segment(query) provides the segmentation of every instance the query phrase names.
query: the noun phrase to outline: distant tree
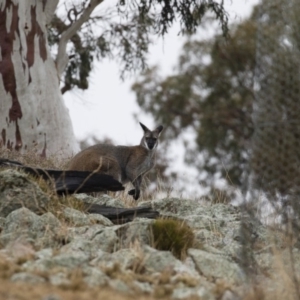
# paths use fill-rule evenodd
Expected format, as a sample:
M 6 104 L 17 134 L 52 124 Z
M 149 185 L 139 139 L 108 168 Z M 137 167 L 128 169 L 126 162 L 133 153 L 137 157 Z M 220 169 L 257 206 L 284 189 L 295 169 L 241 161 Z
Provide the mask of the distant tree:
M 255 97 L 253 113 L 253 122 L 255 130 L 252 143 L 252 152 L 250 164 L 254 179 L 253 183 L 276 199 L 276 196 L 289 198 L 294 197 L 293 208 L 299 215 L 300 209 L 299 201 L 300 189 L 300 158 L 299 154 L 300 140 L 300 121 L 299 117 L 300 109 L 300 36 L 299 32 L 300 20 L 300 0 L 264 0 L 263 5 L 258 8 L 257 15 L 257 41 L 255 83 Z
M 206 41 L 191 39 L 185 43 L 174 74 L 162 79 L 156 66 L 147 70 L 133 86 L 137 101 L 143 111 L 154 116 L 156 122 L 161 122 L 167 126 L 163 137 L 168 141 L 174 140 L 189 127 L 195 134 L 194 147 L 186 144 L 185 160 L 187 164 L 196 167 L 199 171 L 199 180 L 211 186 L 217 178 L 226 179 L 229 184 L 241 186 L 247 176 L 251 173 L 256 175 L 258 187 L 266 191 L 283 195 L 299 186 L 300 182 L 299 160 L 300 132 L 299 114 L 300 110 L 299 92 L 300 80 L 299 64 L 300 60 L 300 45 L 299 24 L 300 0 L 286 1 L 265 0 L 255 7 L 251 16 L 239 24 L 234 24 L 230 30 L 230 37 L 225 40 L 220 34 Z
M 243 171 L 249 157 L 249 142 L 253 132 L 253 126 L 251 118 L 253 99 L 253 87 L 255 60 L 255 23 L 251 19 L 230 28 L 230 37 L 224 41 L 222 36 L 218 35 L 207 41 L 192 40 L 185 43 L 176 68 L 176 74 L 161 79 L 158 68 L 154 67 L 144 72 L 140 80 L 133 85 L 133 90 L 136 94 L 137 101 L 142 110 L 154 116 L 157 122 L 165 124 L 167 129 L 164 134 L 164 139 L 168 141 L 175 139 L 183 133 L 186 129 L 191 128 L 195 134 L 195 148 L 186 143 L 185 162 L 199 169 L 202 183 L 211 184 L 218 178 L 226 178 L 228 182 L 240 185 Z M 207 175 L 203 179 L 203 173 Z
M 132 1 L 120 0 L 113 2 L 106 11 L 95 11 L 103 6 L 104 0 L 38 0 L 34 1 L 8 0 L 0 0 L 0 98 L 0 146 L 19 151 L 34 149 L 41 155 L 56 154 L 66 157 L 78 150 L 68 112 L 63 102 L 61 94 L 75 87 L 82 89 L 88 89 L 88 77 L 93 66 L 93 60 L 105 57 L 116 58 L 119 62 L 122 76 L 130 71 L 143 69 L 146 64 L 146 57 L 152 34 L 164 35 L 175 22 L 180 22 L 181 33 L 193 33 L 200 26 L 202 17 L 208 12 L 212 12 L 220 23 L 225 34 L 227 27 L 227 16 L 222 3 L 213 0 L 203 1 L 188 0 L 184 1 L 154 0 Z

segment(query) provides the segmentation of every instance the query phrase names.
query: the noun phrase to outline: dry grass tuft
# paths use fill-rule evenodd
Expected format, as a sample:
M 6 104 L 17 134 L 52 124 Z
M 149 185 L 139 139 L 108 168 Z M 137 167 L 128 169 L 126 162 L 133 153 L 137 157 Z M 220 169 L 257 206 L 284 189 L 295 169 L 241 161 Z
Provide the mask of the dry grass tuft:
M 126 295 L 108 288 L 101 287 L 97 288 L 91 288 L 89 287 L 85 289 L 71 289 L 63 287 L 54 286 L 49 283 L 37 284 L 31 284 L 18 282 L 18 283 L 11 282 L 8 280 L 4 280 L 0 278 L 0 300 L 5 300 L 12 299 L 17 300 L 40 299 L 47 299 L 51 296 L 59 299 L 70 300 L 78 299 L 83 300 L 88 300 L 93 299 L 98 300 L 102 299 L 109 300 L 132 300 L 132 295 Z M 134 296 L 135 299 L 144 300 L 152 300 L 156 299 L 156 298 L 138 293 L 137 292 Z M 168 298 L 162 298 L 163 300 Z
M 0 148 L 0 157 L 2 158 L 19 161 L 21 163 L 28 166 L 35 167 L 51 169 L 64 169 L 66 166 L 66 162 L 58 161 L 56 157 L 52 156 L 52 157 L 45 158 L 38 154 L 37 151 L 32 150 L 25 153 L 21 153 L 17 151 L 7 149 L 3 148 Z
M 171 251 L 175 257 L 183 260 L 186 256 L 188 248 L 192 247 L 194 243 L 194 234 L 191 228 L 182 221 L 175 220 L 171 219 L 158 219 L 152 224 L 151 228 L 153 239 L 153 245 L 155 249 L 162 250 Z
M 122 272 L 120 265 L 117 263 L 115 263 L 111 266 L 103 267 L 102 270 L 107 276 L 113 279 L 115 279 L 119 278 L 119 277 Z
M 82 270 L 80 269 L 75 269 L 70 272 L 67 277 L 70 281 L 70 283 L 68 284 L 62 284 L 58 286 L 63 290 L 80 291 L 82 291 L 88 289 L 88 287 L 86 283 L 84 281 L 84 275 Z
M 16 263 L 1 255 L 0 256 L 0 279 L 8 279 L 15 273 L 20 271 L 21 270 L 20 266 Z
M 257 286 L 253 286 L 252 288 L 245 292 L 245 294 L 243 298 L 241 299 L 246 300 L 265 300 L 266 298 L 265 293 L 262 287 L 258 285 Z M 273 299 L 275 300 L 275 298 Z

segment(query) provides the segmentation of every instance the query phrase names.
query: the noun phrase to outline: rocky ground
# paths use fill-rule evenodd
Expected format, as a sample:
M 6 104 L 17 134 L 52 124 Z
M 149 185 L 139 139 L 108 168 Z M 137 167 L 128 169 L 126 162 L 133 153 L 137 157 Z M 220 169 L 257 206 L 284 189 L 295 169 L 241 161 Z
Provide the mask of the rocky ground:
M 183 249 L 180 256 L 171 251 L 160 250 L 153 237 L 153 224 L 158 221 L 142 218 L 137 218 L 127 224 L 115 224 L 101 215 L 84 213 L 74 203 L 86 202 L 117 207 L 126 207 L 123 201 L 103 195 L 96 198 L 83 194 L 76 195 L 75 200 L 56 203 L 57 199 L 45 188 L 44 183 L 38 183 L 26 175 L 14 170 L 0 170 L 0 299 L 46 299 L 50 300 L 71 299 L 76 294 L 76 299 L 106 298 L 111 299 L 157 299 L 220 299 L 224 300 L 251 299 L 282 299 L 283 294 L 287 299 L 297 299 L 297 281 L 300 274 L 300 253 L 295 244 L 289 244 L 284 234 L 266 227 L 248 217 L 237 208 L 227 204 L 206 204 L 193 200 L 169 198 L 137 203 L 138 206 L 148 206 L 160 212 L 160 218 L 177 220 L 179 224 L 187 225 L 193 234 L 193 240 L 188 249 Z M 244 230 L 240 230 L 242 219 Z

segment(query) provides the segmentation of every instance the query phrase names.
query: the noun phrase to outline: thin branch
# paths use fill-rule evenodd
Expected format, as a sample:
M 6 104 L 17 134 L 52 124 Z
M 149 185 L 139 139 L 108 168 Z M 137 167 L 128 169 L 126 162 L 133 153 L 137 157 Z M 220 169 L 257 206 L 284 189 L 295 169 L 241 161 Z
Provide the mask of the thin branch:
M 51 21 L 54 13 L 58 5 L 59 1 L 60 0 L 39 0 L 42 2 L 44 13 L 45 11 L 46 19 L 46 24 L 49 24 Z
M 59 78 L 62 74 L 68 62 L 68 57 L 66 51 L 67 44 L 70 39 L 72 38 L 85 22 L 87 22 L 95 8 L 105 0 L 91 0 L 90 2 L 80 17 L 75 22 L 71 24 L 65 32 L 63 32 L 59 42 L 58 49 L 58 51 L 56 59 L 56 65 Z

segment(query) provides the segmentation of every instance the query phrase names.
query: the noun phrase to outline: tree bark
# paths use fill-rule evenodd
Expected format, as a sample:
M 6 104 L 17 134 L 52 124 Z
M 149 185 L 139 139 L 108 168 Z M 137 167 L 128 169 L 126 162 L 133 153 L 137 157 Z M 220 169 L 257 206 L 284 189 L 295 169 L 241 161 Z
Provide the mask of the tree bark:
M 55 64 L 48 47 L 46 26 L 57 5 L 59 0 L 0 0 L 0 146 L 19 151 L 35 150 L 42 156 L 54 155 L 60 158 L 66 158 L 79 150 L 74 134 L 69 114 L 62 97 L 59 86 L 59 78 Z

